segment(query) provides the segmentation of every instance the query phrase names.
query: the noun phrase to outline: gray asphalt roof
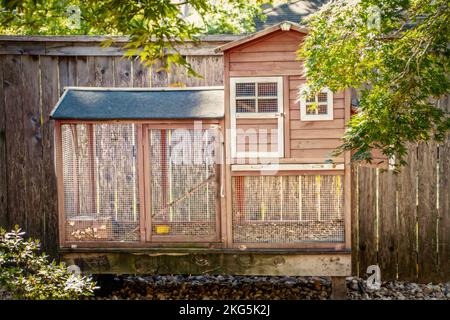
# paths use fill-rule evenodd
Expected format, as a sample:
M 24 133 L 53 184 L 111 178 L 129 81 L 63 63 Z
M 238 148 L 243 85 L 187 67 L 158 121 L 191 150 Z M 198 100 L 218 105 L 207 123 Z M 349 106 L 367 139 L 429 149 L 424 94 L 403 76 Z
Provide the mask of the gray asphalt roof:
M 303 19 L 309 15 L 319 10 L 322 5 L 330 1 L 330 0 L 291 0 L 284 3 L 277 5 L 269 5 L 263 10 L 266 16 L 266 20 L 262 21 L 256 18 L 255 25 L 257 31 L 264 29 L 272 25 L 279 23 L 283 21 L 290 21 L 301 24 L 304 24 Z
M 50 115 L 51 119 L 64 120 L 118 120 L 122 119 L 131 120 L 162 119 L 216 119 L 224 117 L 224 93 L 222 87 L 195 88 L 134 89 L 108 88 L 97 89 L 93 88 L 80 88 L 72 87 L 67 89 Z

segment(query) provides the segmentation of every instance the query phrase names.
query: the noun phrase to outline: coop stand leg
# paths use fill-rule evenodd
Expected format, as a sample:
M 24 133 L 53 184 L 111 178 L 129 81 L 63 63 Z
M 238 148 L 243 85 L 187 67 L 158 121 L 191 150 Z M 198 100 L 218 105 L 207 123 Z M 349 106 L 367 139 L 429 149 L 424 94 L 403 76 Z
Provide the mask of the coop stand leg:
M 331 282 L 332 286 L 331 297 L 332 300 L 345 300 L 346 298 L 347 289 L 346 284 L 346 278 L 344 277 L 331 277 Z

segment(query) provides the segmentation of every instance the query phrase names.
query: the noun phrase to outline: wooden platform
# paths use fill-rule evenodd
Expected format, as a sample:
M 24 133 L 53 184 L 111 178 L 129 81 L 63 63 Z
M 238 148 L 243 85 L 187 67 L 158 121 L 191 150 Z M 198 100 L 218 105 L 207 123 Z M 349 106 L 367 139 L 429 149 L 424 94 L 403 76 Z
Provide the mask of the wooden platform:
M 62 260 L 69 265 L 74 264 L 81 268 L 83 273 L 94 274 L 229 274 L 235 275 L 312 276 L 351 276 L 351 253 L 347 251 L 314 252 L 293 250 L 255 250 L 205 249 L 187 249 L 95 249 L 75 249 L 71 250 L 65 249 L 60 252 Z

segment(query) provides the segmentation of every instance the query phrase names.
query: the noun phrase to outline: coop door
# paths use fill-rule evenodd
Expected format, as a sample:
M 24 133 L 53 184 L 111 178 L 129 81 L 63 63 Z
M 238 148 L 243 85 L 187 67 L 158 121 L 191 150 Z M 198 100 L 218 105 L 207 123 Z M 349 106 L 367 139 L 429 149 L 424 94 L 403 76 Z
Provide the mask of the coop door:
M 283 100 L 282 77 L 260 77 L 256 78 L 230 78 L 230 103 L 231 125 L 231 152 L 233 158 L 255 158 L 259 157 L 266 158 L 283 157 L 284 153 L 283 140 L 284 142 L 283 131 L 284 116 L 283 107 Z
M 212 241 L 217 239 L 218 235 L 219 221 L 218 191 L 220 184 L 220 172 L 217 168 L 216 154 L 218 149 L 216 141 L 218 141 L 217 129 L 206 128 L 182 128 L 178 129 L 148 129 L 148 155 L 147 159 L 149 166 L 148 182 L 150 194 L 150 210 L 148 222 L 147 239 L 151 241 Z

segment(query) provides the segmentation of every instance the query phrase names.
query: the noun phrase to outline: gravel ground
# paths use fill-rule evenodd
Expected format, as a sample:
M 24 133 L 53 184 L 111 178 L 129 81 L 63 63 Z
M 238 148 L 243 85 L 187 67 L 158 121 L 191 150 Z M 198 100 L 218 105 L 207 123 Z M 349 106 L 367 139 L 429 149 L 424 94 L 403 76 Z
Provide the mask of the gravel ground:
M 131 276 L 125 276 L 106 279 L 98 279 L 102 289 L 98 291 L 95 299 L 150 299 L 157 300 L 178 299 L 199 300 L 228 299 L 234 300 L 239 299 L 296 300 L 329 299 L 331 291 L 331 280 L 326 277 L 274 277 L 212 276 L 162 276 L 156 275 L 139 277 Z M 349 277 L 347 281 L 347 299 L 356 300 L 366 299 L 399 300 L 421 299 L 440 300 L 450 300 L 450 282 L 438 284 L 421 284 L 397 281 L 391 282 L 383 282 L 380 290 L 371 290 L 367 288 L 365 281 L 359 278 Z

